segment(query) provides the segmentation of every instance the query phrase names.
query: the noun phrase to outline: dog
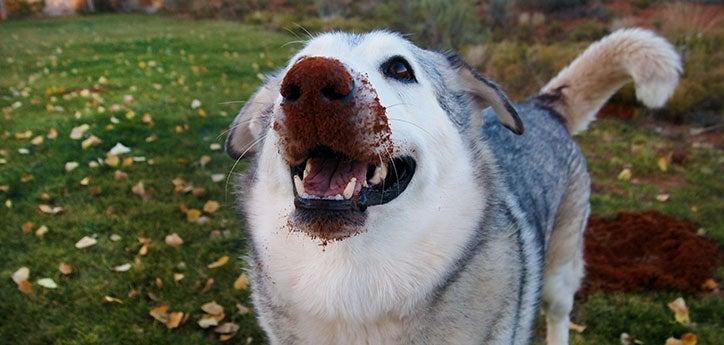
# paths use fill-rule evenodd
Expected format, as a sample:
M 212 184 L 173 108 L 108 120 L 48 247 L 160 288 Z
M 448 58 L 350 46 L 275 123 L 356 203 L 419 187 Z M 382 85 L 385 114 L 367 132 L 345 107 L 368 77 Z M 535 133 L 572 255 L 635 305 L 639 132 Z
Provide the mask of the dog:
M 529 344 L 541 304 L 546 318 L 548 345 L 568 344 L 569 314 L 584 271 L 582 240 L 589 213 L 590 180 L 585 159 L 571 136 L 586 129 L 604 103 L 621 87 L 633 79 L 638 100 L 650 108 L 662 107 L 674 91 L 682 71 L 680 56 L 666 40 L 644 29 L 621 29 L 594 43 L 531 98 L 513 104 L 498 86 L 455 55 L 419 48 L 400 35 L 382 30 L 365 34 L 327 33 L 311 38 L 286 67 L 269 76 L 236 117 L 227 136 L 226 151 L 235 159 L 254 154 L 246 172 L 238 178 L 237 199 L 249 242 L 248 267 L 257 319 L 273 344 Z

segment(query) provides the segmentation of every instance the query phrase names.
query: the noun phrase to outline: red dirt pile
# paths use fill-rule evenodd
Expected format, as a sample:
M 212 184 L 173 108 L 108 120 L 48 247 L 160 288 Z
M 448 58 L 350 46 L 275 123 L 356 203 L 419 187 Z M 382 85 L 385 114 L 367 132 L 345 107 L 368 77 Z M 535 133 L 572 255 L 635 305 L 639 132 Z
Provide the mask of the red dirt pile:
M 583 286 L 583 293 L 599 290 L 606 291 L 644 291 L 656 289 L 674 289 L 687 292 L 695 292 L 702 291 L 702 284 L 708 279 L 713 277 L 714 270 L 720 261 L 720 253 L 718 247 L 710 241 L 696 234 L 696 228 L 689 222 L 654 211 L 641 213 L 619 213 L 613 220 L 593 217 L 589 221 L 585 241 L 586 276 Z

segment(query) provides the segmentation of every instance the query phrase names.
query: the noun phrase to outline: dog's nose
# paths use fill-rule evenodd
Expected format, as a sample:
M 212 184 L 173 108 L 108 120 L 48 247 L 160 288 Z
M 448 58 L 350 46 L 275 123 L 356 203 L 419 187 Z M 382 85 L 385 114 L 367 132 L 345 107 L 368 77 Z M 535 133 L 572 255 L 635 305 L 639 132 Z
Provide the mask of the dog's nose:
M 293 105 L 311 110 L 316 108 L 318 112 L 325 104 L 334 103 L 342 103 L 348 100 L 352 95 L 354 87 L 353 79 L 345 67 L 339 60 L 321 57 L 307 57 L 296 63 L 288 72 L 282 82 L 280 90 L 285 105 Z

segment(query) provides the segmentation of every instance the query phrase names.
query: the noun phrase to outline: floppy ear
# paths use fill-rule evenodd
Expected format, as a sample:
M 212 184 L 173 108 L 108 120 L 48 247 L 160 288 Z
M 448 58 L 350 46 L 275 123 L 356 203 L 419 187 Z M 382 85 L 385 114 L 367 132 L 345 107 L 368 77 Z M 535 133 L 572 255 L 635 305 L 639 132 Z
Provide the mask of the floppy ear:
M 241 109 L 232 124 L 229 130 L 225 145 L 227 154 L 234 159 L 238 159 L 243 156 L 255 153 L 262 140 L 259 139 L 268 125 L 270 117 L 276 97 L 279 95 L 280 81 L 278 75 L 272 75 L 267 77 L 264 83 L 249 99 Z
M 456 74 L 457 79 L 464 91 L 470 94 L 479 106 L 483 109 L 488 106 L 492 106 L 500 123 L 514 133 L 519 135 L 523 133 L 524 129 L 523 124 L 517 112 L 503 91 L 492 81 L 488 79 L 464 61 L 457 55 L 452 54 L 446 57 L 451 67 Z

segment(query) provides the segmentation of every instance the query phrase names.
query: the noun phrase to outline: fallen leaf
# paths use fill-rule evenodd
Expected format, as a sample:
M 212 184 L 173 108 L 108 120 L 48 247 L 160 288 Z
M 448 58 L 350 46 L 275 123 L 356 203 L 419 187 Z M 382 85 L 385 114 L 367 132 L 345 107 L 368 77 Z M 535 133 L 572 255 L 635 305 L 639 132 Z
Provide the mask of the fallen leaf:
M 222 324 L 216 327 L 215 326 L 214 332 L 224 334 L 228 334 L 235 333 L 239 330 L 239 326 L 236 324 L 232 322 L 226 322 Z
M 31 140 L 31 144 L 36 145 L 41 145 L 44 141 L 44 137 L 42 136 L 37 136 Z
M 28 295 L 32 293 L 32 284 L 27 280 L 22 280 L 17 284 L 18 286 L 18 288 L 23 294 Z
M 50 214 L 59 214 L 63 212 L 65 210 L 61 207 L 52 207 L 48 205 L 44 204 L 42 204 L 38 206 L 39 210 L 43 213 Z
M 669 161 L 667 157 L 660 157 L 659 159 L 658 157 L 657 164 L 658 168 L 663 172 L 665 172 L 669 169 L 668 168 Z
M 120 170 L 116 170 L 113 174 L 113 179 L 116 180 L 122 180 L 127 178 L 128 176 L 128 174 Z
M 212 326 L 217 326 L 218 324 L 218 320 L 212 315 L 203 315 L 199 320 L 197 323 L 201 328 L 206 329 Z
M 714 291 L 718 289 L 718 284 L 716 281 L 716 280 L 709 278 L 711 279 L 707 279 L 702 285 L 703 288 L 707 290 Z
M 137 184 L 132 187 L 132 193 L 137 195 L 141 197 L 142 199 L 147 200 L 149 197 L 145 189 L 144 185 L 142 181 L 139 181 Z
M 203 209 L 204 212 L 211 214 L 215 213 L 219 208 L 219 204 L 218 202 L 213 200 L 209 200 L 204 204 Z
M 223 174 L 214 174 L 212 175 L 211 176 L 212 182 L 213 182 L 217 183 L 222 181 L 225 179 L 225 175 Z
M 149 244 L 145 243 L 147 244 L 143 244 L 139 250 L 138 254 L 141 256 L 145 256 L 148 254 L 149 248 Z
M 197 99 L 193 99 L 191 103 L 191 107 L 192 109 L 196 109 L 200 107 L 203 104 Z
M 89 177 L 84 177 L 80 182 L 79 181 L 80 185 L 84 186 L 88 186 L 90 183 L 90 179 Z
M 221 145 L 218 143 L 213 143 L 209 145 L 210 150 L 215 151 L 221 150 Z
M 56 139 L 58 135 L 58 131 L 54 128 L 50 128 L 46 136 L 48 139 L 52 140 Z
M 114 242 L 116 242 L 122 239 L 122 237 L 120 235 L 116 234 L 111 234 L 110 236 L 110 240 Z
M 162 289 L 163 287 L 163 282 L 160 277 L 156 277 L 154 281 L 154 284 L 157 288 Z
M 166 323 L 165 323 L 168 329 L 174 329 L 178 327 L 183 319 L 185 313 L 181 312 L 172 312 L 168 314 L 168 319 Z
M 185 278 L 184 274 L 178 273 L 174 273 L 173 276 L 174 281 L 177 282 L 178 282 Z
M 205 188 L 199 187 L 195 187 L 197 188 L 193 188 L 191 192 L 192 195 L 197 198 L 201 198 L 205 196 L 206 195 L 206 191 Z
M 107 155 L 104 161 L 106 164 L 107 165 L 111 167 L 118 167 L 120 163 L 120 158 L 119 160 L 118 156 L 111 154 L 107 154 Z
M 236 305 L 237 311 L 240 315 L 244 315 L 248 314 L 251 311 L 250 308 L 241 304 L 237 303 Z
M 201 293 L 203 293 L 207 292 L 213 287 L 214 283 L 215 282 L 213 278 L 208 278 L 203 289 L 202 288 Z
M 64 167 L 66 172 L 70 172 L 76 169 L 79 165 L 79 163 L 74 161 L 66 162 Z
M 670 194 L 666 193 L 661 193 L 663 194 L 659 194 L 656 196 L 656 200 L 660 202 L 665 202 L 669 200 L 670 198 Z
M 183 241 L 181 237 L 176 233 L 172 233 L 172 234 L 166 236 L 165 239 L 165 243 L 170 246 L 173 247 L 177 247 L 183 244 Z
M 236 335 L 236 333 L 232 333 L 234 334 L 224 334 L 220 335 L 219 340 L 222 342 L 228 341 Z M 248 341 L 247 340 L 246 344 L 250 344 L 252 342 Z
M 103 296 L 101 302 L 105 304 L 120 304 L 124 303 L 119 299 L 111 296 L 105 295 L 107 296 Z
M 38 237 L 43 237 L 49 230 L 49 229 L 46 225 L 42 225 L 35 231 L 35 235 Z
M 622 333 L 620 336 L 620 342 L 622 345 L 626 345 L 643 344 L 643 342 L 632 336 L 626 333 Z
M 93 135 L 82 141 L 81 146 L 84 150 L 89 148 L 93 146 L 96 146 L 102 143 L 101 139 Z
M 34 226 L 34 223 L 30 222 L 27 222 L 21 225 L 21 229 L 24 234 L 27 234 L 31 232 Z
M 58 269 L 60 273 L 64 275 L 68 275 L 72 274 L 73 270 L 73 267 L 69 264 L 61 262 L 59 265 Z
M 131 152 L 131 149 L 128 147 L 119 142 L 115 144 L 115 146 L 108 151 L 108 154 L 116 156 L 129 153 Z
M 87 236 L 85 236 L 79 240 L 75 245 L 76 249 L 81 249 L 89 247 L 94 245 L 97 244 L 97 240 L 94 238 Z
M 56 289 L 58 286 L 56 282 L 53 279 L 49 278 L 42 278 L 37 280 L 37 284 L 48 289 Z
M 189 209 L 186 213 L 186 215 L 187 221 L 192 222 L 196 222 L 199 218 L 201 215 L 201 211 L 200 211 L 197 209 Z
M 206 266 L 211 269 L 212 269 L 220 267 L 224 265 L 229 261 L 229 257 L 225 255 L 225 256 L 220 257 L 219 259 L 212 263 Z
M 617 179 L 621 181 L 628 181 L 630 180 L 632 176 L 632 172 L 629 168 L 625 168 L 618 174 Z
M 199 163 L 201 167 L 205 167 L 206 165 L 212 161 L 212 159 L 211 157 L 207 155 L 204 155 L 200 158 Z
M 233 285 L 234 289 L 239 290 L 246 290 L 248 287 L 249 282 L 248 278 L 246 274 L 243 273 L 234 281 Z
M 665 345 L 696 345 L 697 343 L 697 336 L 691 333 L 687 333 L 682 336 L 680 340 L 675 338 L 671 337 L 667 339 Z
M 675 319 L 676 321 L 685 326 L 690 324 L 689 311 L 683 298 L 679 297 L 667 305 L 674 313 Z
M 118 265 L 113 267 L 112 270 L 118 272 L 124 272 L 129 271 L 132 266 L 130 263 L 126 263 L 124 264 Z
M 22 281 L 28 280 L 30 271 L 28 267 L 23 266 L 13 273 L 12 278 L 15 283 L 18 284 Z
M 201 306 L 201 309 L 208 314 L 216 316 L 224 313 L 224 310 L 222 306 L 218 304 L 214 301 L 206 303 L 205 304 Z
M 149 315 L 150 315 L 155 319 L 160 322 L 165 324 L 168 322 L 169 316 L 167 312 L 169 307 L 168 305 L 164 304 L 153 308 L 149 311 Z

